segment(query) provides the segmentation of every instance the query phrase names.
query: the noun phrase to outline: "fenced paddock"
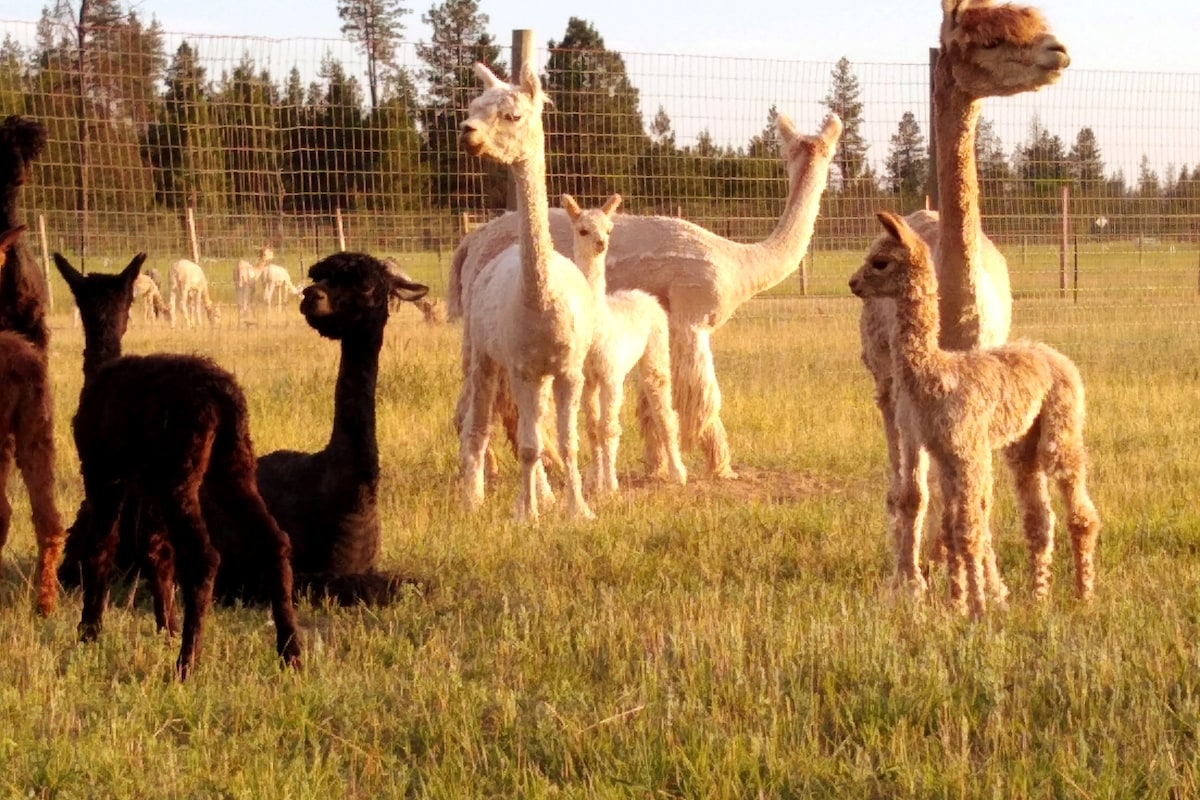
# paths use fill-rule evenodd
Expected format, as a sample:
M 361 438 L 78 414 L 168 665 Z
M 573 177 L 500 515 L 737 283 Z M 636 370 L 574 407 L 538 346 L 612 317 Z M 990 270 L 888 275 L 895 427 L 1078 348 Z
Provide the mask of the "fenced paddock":
M 116 590 L 99 643 L 77 644 L 78 599 L 69 595 L 49 621 L 30 615 L 33 548 L 27 501 L 19 488 L 0 581 L 0 795 L 44 797 L 1192 797 L 1200 794 L 1200 530 L 1197 389 L 1200 348 L 1194 211 L 1164 213 L 1138 196 L 1105 199 L 1108 227 L 1090 231 L 1080 210 L 1063 262 L 1055 197 L 1004 197 L 1018 215 L 986 217 L 1013 270 L 1015 334 L 1053 342 L 1080 363 L 1087 384 L 1093 492 L 1102 517 L 1097 598 L 1085 608 L 1070 598 L 1069 545 L 1060 535 L 1052 596 L 1042 607 L 1028 602 L 1027 556 L 1006 479 L 1001 479 L 993 521 L 1001 566 L 1014 593 L 1009 609 L 970 625 L 944 609 L 945 585 L 935 567 L 933 599 L 920 606 L 889 590 L 890 548 L 884 537 L 884 449 L 868 377 L 858 361 L 858 303 L 844 287 L 862 254 L 880 196 L 835 185 L 808 262 L 806 294 L 794 276 L 750 303 L 713 340 L 738 482 L 707 481 L 693 453 L 689 486 L 668 488 L 640 479 L 638 432 L 627 410 L 619 470 L 626 491 L 596 505 L 597 521 L 573 524 L 553 510 L 536 529 L 510 521 L 516 465 L 502 448 L 500 484 L 478 515 L 462 512 L 453 482 L 458 450 L 449 420 L 460 383 L 457 325 L 427 326 L 410 307 L 388 324 L 379 387 L 384 562 L 424 580 L 428 588 L 387 609 L 339 609 L 303 602 L 306 671 L 295 675 L 275 667 L 261 610 L 217 608 L 199 668 L 186 686 L 171 683 L 176 646 L 155 635 L 146 599 Z M 246 388 L 256 448 L 316 450 L 328 437 L 337 349 L 308 330 L 295 310 L 238 327 L 230 282 L 233 263 L 268 239 L 292 271 L 336 247 L 335 216 L 211 211 L 195 207 L 202 258 L 226 314 L 218 327 L 189 330 L 133 321 L 127 351 L 202 351 L 235 369 Z M 661 103 L 671 115 L 679 144 L 704 128 L 740 144 L 762 129 L 770 102 L 815 129 L 831 65 L 626 54 L 647 117 Z M 1109 159 L 1176 141 L 1165 159 L 1200 160 L 1186 116 L 1195 77 L 1068 72 L 1062 84 L 1034 97 L 986 106 L 1011 148 L 1034 110 L 1060 135 L 1093 124 Z M 133 202 L 134 189 L 114 184 L 91 199 L 84 254 L 89 268 L 116 270 L 143 247 L 160 271 L 188 248 L 182 217 Z M 394 255 L 440 290 L 463 207 L 418 212 L 344 207 L 346 245 Z M 52 343 L 61 508 L 70 517 L 82 494 L 68 425 L 80 389 L 82 338 L 56 279 Z M 857 65 L 876 149 L 909 104 L 924 124 L 925 63 Z M 782 203 L 782 175 L 748 200 L 732 192 L 688 197 L 681 211 L 740 237 L 762 236 Z M 339 43 L 192 38 L 213 77 L 249 52 L 276 75 L 298 62 L 306 75 Z M 29 215 L 45 215 L 50 246 L 81 255 L 70 185 L 41 170 L 25 196 Z M 484 192 L 483 173 L 470 173 L 462 197 Z M 714 101 L 751 95 L 749 109 Z

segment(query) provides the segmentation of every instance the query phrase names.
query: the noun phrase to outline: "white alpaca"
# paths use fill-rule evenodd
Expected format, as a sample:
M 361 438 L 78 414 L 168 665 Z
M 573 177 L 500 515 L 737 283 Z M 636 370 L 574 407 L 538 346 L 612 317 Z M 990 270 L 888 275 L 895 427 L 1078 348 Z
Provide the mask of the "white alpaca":
M 144 320 L 157 319 L 167 313 L 167 308 L 158 286 L 150 275 L 143 273 L 139 273 L 133 284 L 133 297 L 135 302 L 141 300 Z
M 1093 561 L 1100 521 L 1086 489 L 1086 453 L 1083 437 L 1085 412 L 1084 387 L 1077 368 L 1064 354 L 1038 342 L 1017 342 L 990 348 L 960 351 L 944 349 L 939 343 L 940 323 L 938 281 L 928 246 L 903 218 L 883 211 L 878 217 L 888 234 L 873 243 L 865 262 L 850 280 L 850 288 L 859 298 L 889 298 L 895 306 L 890 336 L 904 492 L 913 493 L 914 471 L 906 464 L 909 452 L 924 451 L 938 467 L 945 507 L 943 524 L 948 546 L 952 596 L 977 618 L 985 612 L 985 567 L 989 554 L 989 509 L 993 488 L 991 451 L 1002 448 L 1014 476 L 1032 567 L 1034 596 L 1041 598 L 1048 594 L 1055 519 L 1046 485 L 1053 478 L 1061 492 L 1075 557 L 1076 594 L 1086 600 L 1095 586 Z M 898 514 L 894 541 L 919 546 L 920 531 L 911 515 Z
M 583 366 L 592 339 L 595 311 L 591 286 L 571 261 L 555 251 L 549 233 L 542 110 L 546 99 L 535 71 L 527 65 L 522 71 L 519 85 L 508 85 L 479 62 L 473 67 L 485 91 L 470 104 L 459 138 L 465 152 L 507 164 L 518 189 L 519 241 L 486 264 L 475 279 L 463 328 L 469 354 L 460 405 L 464 412 L 459 444 L 465 497 L 469 507 L 477 507 L 484 499 L 485 456 L 499 372 L 506 369 L 518 410 L 518 451 L 521 473 L 517 502 L 517 516 L 538 520 L 538 492 L 534 483 L 543 446 L 538 425 L 553 390 L 559 444 L 565 465 L 569 512 L 578 517 L 593 516 L 582 495 L 577 459 L 578 440 L 577 421 L 583 382 Z
M 289 296 L 298 296 L 302 290 L 293 284 L 286 268 L 275 264 L 267 264 L 261 271 L 259 279 L 263 287 L 263 296 L 268 311 L 271 311 L 273 301 L 281 313 L 285 299 Z
M 594 460 L 594 487 L 598 493 L 618 490 L 616 462 L 621 430 L 619 415 L 623 399 L 625 378 L 637 365 L 658 440 L 666 443 L 669 477 L 674 483 L 686 484 L 687 474 L 679 453 L 678 417 L 672 405 L 669 330 L 666 312 L 654 297 L 640 290 L 621 290 L 606 294 L 605 258 L 613 225 L 613 216 L 623 199 L 616 193 L 599 209 L 582 210 L 571 194 L 562 195 L 562 206 L 571 220 L 574 233 L 574 260 L 592 287 L 596 304 L 595 335 L 584 366 L 585 383 L 582 403 Z
M 202 308 L 210 323 L 217 323 L 220 318 L 220 310 L 213 302 L 209 294 L 207 278 L 199 265 L 187 259 L 180 259 L 172 264 L 169 271 L 169 316 L 171 327 L 175 327 L 177 307 L 181 306 L 185 321 L 190 327 L 200 322 Z
M 255 289 L 263 270 L 273 257 L 273 252 L 269 246 L 265 245 L 259 250 L 259 259 L 255 264 L 245 259 L 240 259 L 235 266 L 233 275 L 236 301 L 238 309 L 239 321 L 244 322 L 252 315 Z
M 667 312 L 670 323 L 673 402 L 679 417 L 682 448 L 697 446 L 704 452 L 709 472 L 716 477 L 735 478 L 724 425 L 720 417 L 721 396 L 714 369 L 710 339 L 743 303 L 786 278 L 798 268 L 808 247 L 842 127 L 840 120 L 831 114 L 817 136 L 800 136 L 789 118 L 780 114 L 776 123 L 782 140 L 781 151 L 789 177 L 789 194 L 781 217 L 769 237 L 754 243 L 733 242 L 678 217 L 619 215 L 615 221 L 615 237 L 606 261 L 608 287 L 616 289 L 641 289 L 659 298 Z M 509 213 L 465 235 L 453 255 L 447 298 L 450 317 L 466 311 L 479 269 L 517 239 L 518 216 Z M 562 254 L 572 252 L 571 224 L 565 213 L 557 210 L 550 214 L 549 225 L 555 245 Z M 642 423 L 649 464 L 663 462 L 663 442 L 653 442 L 653 426 Z

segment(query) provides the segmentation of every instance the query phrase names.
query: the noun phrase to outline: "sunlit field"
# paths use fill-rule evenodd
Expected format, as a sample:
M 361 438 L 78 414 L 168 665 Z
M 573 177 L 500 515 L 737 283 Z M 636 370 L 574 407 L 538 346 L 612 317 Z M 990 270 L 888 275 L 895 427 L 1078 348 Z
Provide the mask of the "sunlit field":
M 480 513 L 464 514 L 456 491 L 457 445 L 450 418 L 460 384 L 458 324 L 427 326 L 412 307 L 392 316 L 384 345 L 378 400 L 385 566 L 413 574 L 424 587 L 393 607 L 344 609 L 301 603 L 306 668 L 297 674 L 279 669 L 266 610 L 217 607 L 210 616 L 197 669 L 184 685 L 172 680 L 178 643 L 155 633 L 147 592 L 115 589 L 99 643 L 78 644 L 79 595 L 67 594 L 50 620 L 32 610 L 33 537 L 25 491 L 15 476 L 8 489 L 16 507 L 0 582 L 0 796 L 149 798 L 784 797 L 1194 797 L 1200 794 L 1200 501 L 1200 347 L 1196 252 L 1091 252 L 1081 257 L 1079 291 L 1060 296 L 1057 254 L 1008 252 L 1015 286 L 1014 335 L 1048 340 L 1078 361 L 1088 388 L 1092 493 L 1103 519 L 1095 600 L 1085 607 L 1071 596 L 1069 541 L 1060 527 L 1052 597 L 1038 606 L 1029 600 L 1027 560 L 1007 476 L 999 475 L 993 526 L 1002 569 L 1013 593 L 1009 606 L 976 625 L 947 609 L 944 577 L 935 564 L 932 595 L 923 605 L 893 591 L 883 509 L 886 459 L 869 377 L 858 361 L 858 303 L 844 287 L 861 254 L 816 254 L 804 297 L 795 277 L 748 305 L 712 339 L 738 481 L 709 481 L 695 452 L 687 455 L 694 479 L 683 489 L 642 478 L 640 436 L 626 408 L 619 495 L 594 503 L 598 520 L 574 523 L 553 507 L 536 528 L 511 520 L 517 470 L 508 447 L 500 447 L 501 475 Z M 256 450 L 318 449 L 329 434 L 338 350 L 306 327 L 293 302 L 281 313 L 258 309 L 254 326 L 238 327 L 228 276 L 232 264 L 209 267 L 224 317 L 216 328 L 173 329 L 134 310 L 125 351 L 203 352 L 235 371 L 246 389 Z M 73 325 L 68 294 L 56 275 L 52 367 L 56 395 L 60 508 L 69 520 L 82 496 L 70 426 L 81 382 L 82 331 Z M 406 269 L 444 293 L 447 255 L 404 258 Z

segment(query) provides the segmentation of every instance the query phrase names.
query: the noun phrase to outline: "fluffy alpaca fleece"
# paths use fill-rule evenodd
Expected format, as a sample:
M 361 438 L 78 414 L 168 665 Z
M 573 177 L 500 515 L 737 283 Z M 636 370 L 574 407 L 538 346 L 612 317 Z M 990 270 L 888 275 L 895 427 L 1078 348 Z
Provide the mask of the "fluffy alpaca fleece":
M 33 254 L 22 240 L 18 239 L 11 249 L 12 255 L 7 262 L 8 266 L 0 275 L 0 330 L 14 331 L 29 340 L 39 352 L 45 354 L 49 344 L 49 331 L 46 321 L 47 289 L 44 277 Z M 30 179 L 34 160 L 40 155 L 46 144 L 46 130 L 39 120 L 13 114 L 0 123 L 0 232 L 10 231 L 21 225 L 20 188 Z
M 942 0 L 941 51 L 935 68 L 933 98 L 940 214 L 921 210 L 908 216 L 907 222 L 933 250 L 940 291 L 938 298 L 943 327 L 939 339 L 943 347 L 958 350 L 999 345 L 1008 339 L 1011 323 L 1011 296 L 1006 261 L 981 229 L 976 162 L 976 132 L 983 98 L 1035 91 L 1056 81 L 1070 61 L 1063 44 L 1051 34 L 1042 16 L 1035 9 L 1010 5 L 995 5 L 989 0 Z M 900 466 L 902 460 L 915 470 L 922 509 L 929 502 L 924 462 L 913 452 L 901 458 L 895 415 L 895 391 L 889 342 L 894 319 L 892 302 L 867 298 L 860 319 L 863 361 L 874 378 L 889 457 L 891 488 L 887 496 L 889 517 L 896 513 L 895 505 L 902 480 Z M 919 553 L 900 552 L 899 575 L 920 592 L 925 587 L 917 564 Z M 996 569 L 990 541 L 986 542 L 988 577 L 991 593 L 1001 600 L 1008 592 Z
M 269 245 L 264 245 L 259 252 L 257 262 L 253 263 L 245 259 L 240 259 L 235 265 L 233 275 L 236 302 L 238 310 L 239 322 L 246 323 L 250 319 L 253 313 L 253 309 L 255 290 L 258 285 L 261 274 L 274 255 Z
M 426 294 L 428 287 L 391 275 L 381 261 L 361 253 L 336 253 L 314 264 L 309 271 L 310 284 L 304 289 L 299 309 L 311 327 L 324 337 L 340 343 L 341 353 L 334 395 L 334 417 L 328 445 L 319 452 L 276 451 L 263 455 L 258 461 L 256 482 L 269 510 L 290 535 L 296 588 L 312 596 L 327 596 L 345 605 L 361 602 L 380 604 L 391 601 L 402 588 L 403 579 L 377 570 L 381 530 L 378 506 L 380 467 L 376 429 L 376 389 L 380 355 L 391 298 L 414 303 Z M 224 561 L 217 579 L 218 595 L 257 601 L 269 587 L 264 563 L 251 552 Z M 205 514 L 212 527 L 222 526 L 236 538 L 244 523 L 221 504 L 205 499 Z
M 672 384 L 684 450 L 697 446 L 703 451 L 709 472 L 716 477 L 736 478 L 720 413 L 721 396 L 713 365 L 710 338 L 744 302 L 786 278 L 798 268 L 809 244 L 842 126 L 836 115 L 828 118 L 818 136 L 799 136 L 790 119 L 781 114 L 777 120 L 790 190 L 783 213 L 772 233 L 760 242 L 746 244 L 729 241 L 680 217 L 619 215 L 614 222 L 613 242 L 606 259 L 607 281 L 609 289 L 641 289 L 658 298 L 670 320 Z M 519 216 L 510 213 L 466 234 L 453 255 L 447 301 L 451 319 L 460 313 L 469 328 L 470 298 L 483 267 L 518 238 Z M 572 228 L 566 213 L 556 210 L 548 216 L 554 245 L 562 253 L 572 252 Z M 653 436 L 653 427 L 642 417 L 640 426 L 645 437 Z M 655 461 L 661 463 L 665 454 L 661 446 Z M 640 404 L 639 417 L 647 410 Z
M 268 264 L 262 269 L 259 279 L 263 287 L 263 295 L 265 304 L 268 311 L 272 310 L 273 304 L 278 311 L 282 312 L 286 297 L 300 296 L 301 290 L 291 282 L 290 275 L 285 267 L 275 264 Z
M 169 272 L 169 316 L 171 327 L 175 326 L 177 306 L 181 305 L 186 325 L 193 326 L 200 323 L 202 309 L 211 324 L 220 321 L 220 310 L 213 302 L 209 294 L 207 277 L 199 265 L 187 259 L 179 259 L 171 265 Z
M 6 544 L 13 511 L 7 497 L 6 488 L 14 460 L 29 494 L 38 553 L 34 579 L 36 590 L 36 608 L 40 614 L 47 615 L 55 608 L 58 587 L 54 571 L 62 551 L 65 536 L 55 499 L 53 407 L 45 356 L 24 335 L 11 331 L 0 331 L 0 550 Z M 0 252 L 4 273 L 19 269 L 15 246 L 26 226 L 19 226 L 0 235 Z
M 518 411 L 518 439 L 521 474 L 517 502 L 517 515 L 532 521 L 538 520 L 538 492 L 535 485 L 543 445 L 538 424 L 545 410 L 548 394 L 553 391 L 559 446 L 565 465 L 569 513 L 582 517 L 593 516 L 582 495 L 577 460 L 577 420 L 583 384 L 583 365 L 592 340 L 595 306 L 592 289 L 572 262 L 554 249 L 548 226 L 542 110 L 546 99 L 534 69 L 524 68 L 518 86 L 508 85 L 478 62 L 474 68 L 485 90 L 471 104 L 459 136 L 465 151 L 508 165 L 518 187 L 517 244 L 503 250 L 483 266 L 473 284 L 464 326 L 464 347 L 468 357 L 460 408 L 464 409 L 460 437 L 460 452 L 465 498 L 469 507 L 477 507 L 484 499 L 485 455 L 499 373 L 506 370 Z
M 616 462 L 621 430 L 619 418 L 626 376 L 637 366 L 640 375 L 643 395 L 652 410 L 652 418 L 657 430 L 656 441 L 666 442 L 668 476 L 673 483 L 686 484 L 687 474 L 679 453 L 678 422 L 672 403 L 668 320 L 665 312 L 655 298 L 641 290 L 622 290 L 606 294 L 605 255 L 608 249 L 614 215 L 623 198 L 615 193 L 601 208 L 582 210 L 571 194 L 562 195 L 562 206 L 571 220 L 574 233 L 574 260 L 592 287 L 596 305 L 595 334 L 584 365 L 585 382 L 583 405 L 594 461 L 594 488 L 600 493 L 618 490 Z
M 76 299 L 85 331 L 84 383 L 73 425 L 86 498 L 74 527 L 82 555 L 83 611 L 79 628 L 82 641 L 98 637 L 107 600 L 108 579 L 118 542 L 121 517 L 129 500 L 151 509 L 164 526 L 147 531 L 147 550 L 157 556 L 153 585 L 161 592 L 177 577 L 184 599 L 182 642 L 175 669 L 182 680 L 194 667 L 221 557 L 226 552 L 252 553 L 273 572 L 271 596 L 278 654 L 288 664 L 299 667 L 301 654 L 293 606 L 289 540 L 266 508 L 255 486 L 254 460 L 245 399 L 233 376 L 205 357 L 181 355 L 120 356 L 121 339 L 127 327 L 134 282 L 146 255 L 139 254 L 119 275 L 80 274 L 57 252 L 54 260 Z M 236 539 L 206 525 L 200 501 L 201 484 L 210 497 L 245 522 Z M 171 607 L 165 598 L 155 597 L 156 610 Z
M 917 550 L 920 536 L 918 487 L 907 459 L 910 453 L 925 452 L 937 465 L 942 488 L 952 584 L 961 598 L 964 571 L 967 606 L 974 617 L 983 615 L 986 603 L 984 576 L 992 484 L 991 452 L 1002 447 L 1015 479 L 1032 566 L 1034 596 L 1043 598 L 1049 590 L 1054 518 L 1046 483 L 1056 480 L 1065 506 L 1074 553 L 1076 595 L 1087 599 L 1094 588 L 1093 555 L 1101 523 L 1086 490 L 1086 454 L 1083 437 L 1085 411 L 1083 383 L 1076 367 L 1067 357 L 1042 343 L 1024 342 L 968 351 L 944 350 L 939 343 L 938 282 L 927 245 L 901 217 L 885 212 L 878 215 L 888 235 L 877 241 L 850 282 L 851 291 L 861 298 L 887 298 L 895 303 L 895 321 L 890 333 L 902 459 L 894 540 L 901 548 Z

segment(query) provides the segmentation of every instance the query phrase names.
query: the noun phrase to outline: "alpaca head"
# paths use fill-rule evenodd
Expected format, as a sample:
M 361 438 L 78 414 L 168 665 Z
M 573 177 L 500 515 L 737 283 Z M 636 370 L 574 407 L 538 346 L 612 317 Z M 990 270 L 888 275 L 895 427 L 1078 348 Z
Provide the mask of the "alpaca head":
M 310 326 L 327 339 L 341 339 L 350 333 L 366 329 L 381 330 L 388 319 L 390 298 L 413 302 L 420 300 L 428 291 L 428 287 L 393 274 L 383 262 L 367 254 L 342 252 L 326 257 L 309 268 L 308 275 L 311 283 L 303 289 L 300 309 Z
M 84 330 L 86 342 L 98 341 L 97 337 L 115 336 L 118 342 L 127 329 L 130 308 L 134 293 L 134 284 L 146 257 L 146 253 L 137 253 L 121 272 L 116 274 L 96 273 L 82 274 L 59 253 L 55 251 L 53 258 L 58 269 L 74 296 Z
M 273 249 L 265 243 L 259 252 L 260 264 L 268 264 L 273 258 Z
M 792 120 L 787 115 L 780 113 L 776 119 L 776 126 L 782 142 L 782 152 L 787 167 L 790 186 L 795 187 L 799 185 L 803 177 L 808 174 L 810 166 L 817 159 L 832 160 L 843 129 L 842 120 L 835 114 L 831 114 L 827 117 L 819 134 L 815 136 L 801 135 L 797 130 Z
M 511 85 L 495 76 L 483 63 L 475 62 L 474 71 L 483 86 L 483 92 L 470 104 L 467 117 L 462 124 L 459 139 L 461 148 L 471 155 L 484 157 L 509 165 L 524 161 L 534 152 L 544 147 L 544 137 L 542 125 L 542 110 L 546 99 L 536 72 L 528 63 L 522 71 L 519 85 Z
M 601 208 L 583 210 L 571 194 L 562 194 L 561 203 L 572 223 L 574 238 L 574 252 L 577 263 L 590 261 L 606 252 L 613 226 L 613 217 L 622 201 L 621 194 L 613 194 Z
M 0 126 L 0 189 L 19 186 L 28 181 L 32 171 L 32 164 L 45 147 L 47 136 L 45 128 L 41 122 L 33 118 L 17 115 L 13 115 L 6 118 Z
M 996 5 L 990 0 L 942 0 L 941 58 L 949 58 L 956 85 L 973 97 L 1002 96 L 1035 90 L 1055 82 L 1070 62 L 1066 47 L 1053 35 L 1041 13 L 1035 8 L 1010 4 Z
M 904 218 L 890 212 L 883 211 L 876 214 L 885 231 L 885 235 L 878 237 L 871 246 L 863 263 L 849 280 L 850 290 L 859 298 L 895 298 L 910 291 L 910 287 L 920 289 L 922 293 L 936 294 L 937 289 L 930 251 L 923 239 L 912 229 Z

